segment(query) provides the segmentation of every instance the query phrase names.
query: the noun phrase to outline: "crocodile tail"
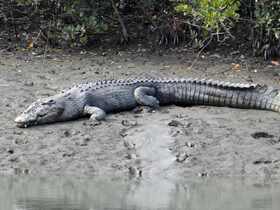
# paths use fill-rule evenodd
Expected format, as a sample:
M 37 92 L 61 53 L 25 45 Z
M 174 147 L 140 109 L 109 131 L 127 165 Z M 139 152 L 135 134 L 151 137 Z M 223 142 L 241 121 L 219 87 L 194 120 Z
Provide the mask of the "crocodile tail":
M 207 97 L 203 96 L 203 100 L 204 104 L 216 105 L 221 106 L 228 106 L 238 108 L 248 108 L 259 109 L 272 110 L 280 113 L 280 89 L 265 85 L 253 84 L 234 84 L 236 83 L 229 84 L 221 82 L 220 83 L 214 82 L 210 81 L 212 82 L 208 82 L 205 94 Z
M 280 89 L 273 89 L 270 93 L 271 101 L 272 101 L 270 109 L 277 112 L 280 112 Z

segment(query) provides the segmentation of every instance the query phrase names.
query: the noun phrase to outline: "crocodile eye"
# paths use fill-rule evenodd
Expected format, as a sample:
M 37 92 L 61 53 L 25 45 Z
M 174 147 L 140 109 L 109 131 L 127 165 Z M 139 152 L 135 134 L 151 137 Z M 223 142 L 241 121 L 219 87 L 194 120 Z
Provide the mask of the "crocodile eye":
M 42 105 L 50 105 L 55 104 L 55 101 L 52 99 L 46 102 L 43 102 Z
M 42 114 L 38 114 L 38 117 L 43 117 L 47 115 L 48 114 L 44 113 Z

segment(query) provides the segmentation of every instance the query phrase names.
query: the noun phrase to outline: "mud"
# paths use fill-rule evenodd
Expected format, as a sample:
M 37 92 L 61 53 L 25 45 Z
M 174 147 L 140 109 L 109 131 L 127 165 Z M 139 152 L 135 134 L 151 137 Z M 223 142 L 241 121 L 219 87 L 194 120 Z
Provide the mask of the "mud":
M 162 107 L 153 113 L 145 109 L 112 114 L 108 115 L 107 119 L 99 125 L 93 124 L 86 119 L 21 129 L 16 127 L 13 121 L 17 114 L 24 110 L 34 99 L 51 95 L 64 88 L 80 82 L 101 79 L 135 77 L 141 75 L 210 78 L 238 82 L 246 82 L 265 83 L 270 85 L 279 86 L 279 67 L 270 65 L 260 60 L 235 52 L 227 55 L 220 52 L 207 53 L 199 56 L 191 51 L 183 50 L 173 50 L 157 53 L 156 54 L 140 47 L 124 51 L 118 50 L 98 50 L 66 53 L 62 51 L 54 51 L 43 54 L 33 52 L 9 52 L 1 51 L 0 68 L 0 174 L 27 174 L 42 175 L 60 174 L 86 176 L 145 177 L 228 176 L 255 176 L 267 179 L 280 177 L 280 141 L 279 114 L 267 111 L 234 109 L 217 107 L 196 106 L 183 108 L 174 106 Z

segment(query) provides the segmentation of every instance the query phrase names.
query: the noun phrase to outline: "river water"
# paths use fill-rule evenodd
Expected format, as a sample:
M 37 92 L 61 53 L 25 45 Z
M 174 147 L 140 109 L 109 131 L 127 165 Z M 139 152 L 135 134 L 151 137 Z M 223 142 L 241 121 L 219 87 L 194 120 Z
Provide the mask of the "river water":
M 126 179 L 56 177 L 46 177 L 42 178 L 28 177 L 0 177 L 0 209 L 3 210 L 146 210 L 150 209 L 171 210 L 175 209 L 202 210 L 263 210 L 280 210 L 280 186 L 279 182 L 261 181 L 254 181 L 254 178 L 241 179 L 237 178 L 232 179 L 226 178 L 206 178 L 184 179 L 173 181 L 165 179 L 146 179 L 142 178 Z

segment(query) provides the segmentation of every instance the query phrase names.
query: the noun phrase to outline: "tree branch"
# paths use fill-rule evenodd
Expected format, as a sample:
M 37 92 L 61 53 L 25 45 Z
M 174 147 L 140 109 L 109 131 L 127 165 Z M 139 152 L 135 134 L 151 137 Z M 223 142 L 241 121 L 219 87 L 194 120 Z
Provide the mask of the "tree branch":
M 122 30 L 123 37 L 126 42 L 128 42 L 129 37 L 128 36 L 127 30 L 124 23 L 122 18 L 114 2 L 114 0 L 111 0 L 112 6 L 114 10 L 114 11 L 116 14 L 118 18 L 118 20 L 121 26 Z

